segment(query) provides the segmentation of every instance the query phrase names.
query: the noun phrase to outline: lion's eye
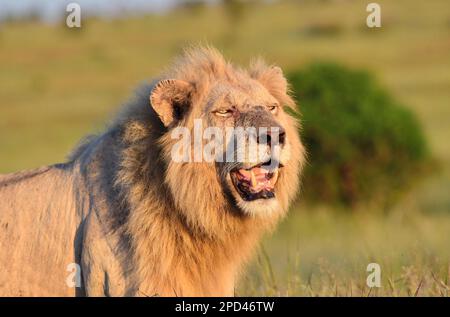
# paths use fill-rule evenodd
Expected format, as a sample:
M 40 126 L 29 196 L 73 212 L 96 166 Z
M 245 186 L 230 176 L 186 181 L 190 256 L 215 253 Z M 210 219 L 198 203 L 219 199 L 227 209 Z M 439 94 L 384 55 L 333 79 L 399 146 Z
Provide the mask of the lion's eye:
M 278 107 L 276 106 L 278 105 L 270 105 L 272 106 L 268 106 L 268 110 L 273 113 L 276 113 Z
M 221 110 L 217 110 L 213 113 L 216 115 L 223 117 L 228 117 L 232 115 L 233 111 L 232 109 L 219 109 Z

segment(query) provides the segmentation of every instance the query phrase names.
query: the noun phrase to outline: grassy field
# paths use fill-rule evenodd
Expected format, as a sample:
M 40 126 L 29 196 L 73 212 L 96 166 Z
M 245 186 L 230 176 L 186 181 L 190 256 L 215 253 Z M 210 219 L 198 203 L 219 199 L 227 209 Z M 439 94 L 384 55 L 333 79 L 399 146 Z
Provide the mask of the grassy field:
M 354 214 L 334 212 L 325 207 L 317 208 L 294 210 L 289 218 L 281 224 L 274 236 L 268 236 L 250 270 L 244 277 L 237 291 L 237 295 L 281 296 L 449 296 L 450 255 L 448 234 L 450 226 L 450 218 L 448 214 L 424 215 L 419 211 L 403 208 L 386 216 L 377 215 L 366 211 Z M 378 263 L 381 268 L 381 287 L 369 289 L 366 284 L 366 279 L 370 273 L 365 271 L 369 263 Z
M 316 60 L 332 60 L 357 68 L 366 68 L 375 73 L 382 84 L 417 114 L 425 130 L 434 156 L 440 162 L 440 170 L 413 190 L 387 215 L 371 208 L 356 211 L 336 210 L 326 206 L 295 206 L 288 217 L 271 237 L 267 237 L 260 252 L 237 289 L 237 295 L 317 295 L 366 296 L 389 295 L 448 296 L 450 285 L 450 142 L 450 4 L 447 0 L 425 1 L 378 1 L 382 8 L 382 29 L 368 29 L 365 25 L 365 1 L 318 1 L 286 2 L 245 6 L 238 13 L 218 7 L 180 9 L 165 15 L 156 15 L 118 20 L 83 19 L 81 30 L 68 29 L 62 25 L 45 25 L 38 22 L 9 22 L 0 26 L 0 174 L 62 161 L 76 142 L 87 133 L 100 130 L 138 83 L 157 74 L 186 44 L 203 42 L 215 45 L 236 62 L 245 63 L 257 54 L 289 70 Z M 369 290 L 365 285 L 366 266 L 372 262 L 380 263 L 382 270 L 382 288 Z

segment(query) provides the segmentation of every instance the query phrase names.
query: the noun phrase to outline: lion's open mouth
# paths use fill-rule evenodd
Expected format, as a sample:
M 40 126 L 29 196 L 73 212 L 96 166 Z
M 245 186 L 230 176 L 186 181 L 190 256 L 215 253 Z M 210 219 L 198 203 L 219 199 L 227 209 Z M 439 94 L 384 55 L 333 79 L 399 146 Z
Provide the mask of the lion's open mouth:
M 263 163 L 246 169 L 244 168 L 238 168 L 230 172 L 232 182 L 235 188 L 243 200 L 248 201 L 252 201 L 258 199 L 269 199 L 275 197 L 274 188 L 278 178 L 279 172 L 279 166 L 275 168 L 269 168 L 270 165 Z

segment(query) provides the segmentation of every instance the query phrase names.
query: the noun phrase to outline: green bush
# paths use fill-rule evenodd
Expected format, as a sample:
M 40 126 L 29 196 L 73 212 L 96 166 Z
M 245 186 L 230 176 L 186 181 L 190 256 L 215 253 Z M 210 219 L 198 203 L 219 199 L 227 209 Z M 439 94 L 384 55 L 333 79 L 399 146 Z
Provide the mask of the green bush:
M 422 174 L 429 156 L 426 141 L 418 121 L 412 112 L 398 104 L 388 93 L 379 86 L 368 72 L 350 70 L 341 66 L 329 63 L 316 63 L 303 70 L 291 73 L 289 77 L 294 93 L 299 104 L 302 124 L 302 138 L 308 152 L 308 161 L 303 180 L 303 196 L 309 201 L 335 203 L 351 206 L 360 203 L 381 203 L 385 206 L 394 202 L 405 189 Z

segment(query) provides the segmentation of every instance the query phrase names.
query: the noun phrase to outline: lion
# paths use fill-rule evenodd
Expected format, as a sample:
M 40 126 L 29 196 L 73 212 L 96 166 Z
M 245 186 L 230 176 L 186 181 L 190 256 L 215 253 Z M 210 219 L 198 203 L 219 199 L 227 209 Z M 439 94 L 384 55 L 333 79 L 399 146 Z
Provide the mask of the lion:
M 280 67 L 268 65 L 259 58 L 246 69 L 232 65 L 213 47 L 195 47 L 186 50 L 159 78 L 139 89 L 135 97 L 119 113 L 103 133 L 86 137 L 70 155 L 67 162 L 24 172 L 0 176 L 0 295 L 7 296 L 232 296 L 237 282 L 263 234 L 273 229 L 276 223 L 285 215 L 299 188 L 299 178 L 305 158 L 305 151 L 298 134 L 299 124 L 285 109 L 296 105 L 290 96 L 287 82 Z M 200 120 L 204 128 L 267 127 L 266 139 L 277 139 L 273 146 L 261 142 L 266 155 L 277 147 L 279 155 L 270 162 L 250 161 L 245 155 L 242 162 L 228 161 L 177 161 L 173 159 L 173 148 L 179 140 L 173 137 L 173 130 L 182 127 L 192 132 L 195 120 Z

